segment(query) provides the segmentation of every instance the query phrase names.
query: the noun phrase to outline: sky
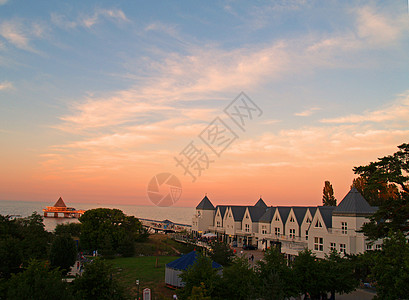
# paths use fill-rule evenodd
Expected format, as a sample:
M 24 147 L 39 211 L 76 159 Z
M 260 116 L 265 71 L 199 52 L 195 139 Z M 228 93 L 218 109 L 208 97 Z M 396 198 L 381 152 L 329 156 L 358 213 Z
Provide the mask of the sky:
M 268 205 L 321 205 L 324 182 L 329 179 L 339 202 L 346 195 L 355 176 L 352 169 L 398 151 L 396 146 L 409 141 L 409 18 L 407 1 L 310 1 L 306 0 L 266 1 L 36 1 L 0 0 L 0 200 L 55 202 L 61 195 L 68 204 L 80 202 L 143 205 L 153 205 L 147 193 L 151 179 L 161 173 L 173 174 L 182 185 L 182 193 L 175 206 L 195 206 L 206 194 L 214 204 L 232 204 L 253 205 L 261 196 Z M 169 194 L 169 185 L 161 184 L 159 194 Z

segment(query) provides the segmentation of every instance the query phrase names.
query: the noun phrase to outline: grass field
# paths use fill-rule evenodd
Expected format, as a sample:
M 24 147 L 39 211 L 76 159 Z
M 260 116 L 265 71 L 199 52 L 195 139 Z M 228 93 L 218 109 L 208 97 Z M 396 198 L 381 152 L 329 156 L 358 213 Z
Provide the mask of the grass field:
M 171 297 L 175 292 L 165 286 L 165 265 L 170 262 L 178 258 L 178 256 L 139 256 L 141 257 L 118 258 L 111 260 L 112 265 L 118 271 L 117 276 L 123 286 L 125 286 L 128 291 L 135 300 L 137 293 L 136 279 L 138 279 L 140 283 L 139 290 L 140 288 L 140 296 L 144 288 L 150 288 L 156 297 L 152 299 L 171 299 Z M 158 260 L 158 264 L 156 268 L 156 260 Z

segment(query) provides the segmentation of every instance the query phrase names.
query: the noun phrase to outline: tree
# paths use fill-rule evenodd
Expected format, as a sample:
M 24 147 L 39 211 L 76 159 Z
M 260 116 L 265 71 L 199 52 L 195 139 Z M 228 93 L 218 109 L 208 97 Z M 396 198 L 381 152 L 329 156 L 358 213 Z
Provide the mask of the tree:
M 323 199 L 322 197 L 323 205 L 326 206 L 335 206 L 337 205 L 337 201 L 334 196 L 334 193 L 332 185 L 330 182 L 331 181 L 325 181 L 324 187 L 323 190 Z
M 57 224 L 56 229 L 55 227 L 54 233 L 57 235 L 69 234 L 72 237 L 80 237 L 82 223 L 66 223 L 64 224 Z
M 285 258 L 278 247 L 272 247 L 267 249 L 262 260 L 257 263 L 257 275 L 259 284 L 258 288 L 259 296 L 264 299 L 283 299 L 297 294 L 297 291 L 294 287 L 293 280 L 292 270 L 288 266 Z
M 368 202 L 372 205 L 378 205 L 379 208 L 370 219 L 370 222 L 365 224 L 362 229 L 365 234 L 370 239 L 374 240 L 386 237 L 391 229 L 394 232 L 400 231 L 405 235 L 409 235 L 409 223 L 408 219 L 409 211 L 409 189 L 408 185 L 409 181 L 409 144 L 403 144 L 397 147 L 400 149 L 395 153 L 378 159 L 378 161 L 369 164 L 365 166 L 355 167 L 354 172 L 360 176 L 359 182 L 363 185 L 363 195 Z
M 113 299 L 117 300 L 122 299 L 126 299 L 124 290 L 115 277 L 114 279 L 112 266 L 100 258 L 96 258 L 91 262 L 86 264 L 82 276 L 77 277 L 74 281 L 73 290 L 75 298 L 86 300 L 89 299 Z
M 75 243 L 71 236 L 67 235 L 60 235 L 55 237 L 55 238 L 51 245 L 49 259 L 50 259 L 50 263 L 52 267 L 58 267 L 65 273 L 67 273 L 72 265 L 74 265 L 76 258 L 77 252 Z
M 325 270 L 322 263 L 316 259 L 316 256 L 309 250 L 307 249 L 300 252 L 293 262 L 293 273 L 294 282 L 297 286 L 299 292 L 305 295 L 309 294 L 311 297 L 311 299 L 320 299 L 321 294 L 326 291 L 326 286 L 328 286 L 326 274 Z
M 236 257 L 232 262 L 231 266 L 227 267 L 223 270 L 223 276 L 221 280 L 221 285 L 223 288 L 220 295 L 222 299 L 251 299 L 255 295 L 257 290 L 256 287 L 257 279 L 256 274 L 254 270 L 249 264 L 247 257 Z
M 181 299 L 188 299 L 192 294 L 193 287 L 203 287 L 202 289 L 205 297 L 209 296 L 212 298 L 220 293 L 218 289 L 220 285 L 221 278 L 219 274 L 217 269 L 213 268 L 211 259 L 202 255 L 203 254 L 198 254 L 197 259 L 193 265 L 186 270 L 182 272 L 180 276 L 182 280 L 185 284 L 184 288 L 178 291 L 178 295 L 179 295 Z
M 211 250 L 209 255 L 212 260 L 222 265 L 222 266 L 226 266 L 230 265 L 234 256 L 234 255 L 233 251 L 228 244 L 224 242 L 214 241 L 209 245 L 211 246 Z
M 377 295 L 379 299 L 407 299 L 409 292 L 409 285 L 407 284 L 409 281 L 409 244 L 401 231 L 395 232 L 390 231 L 388 237 L 383 240 L 383 249 L 377 253 L 374 266 L 372 270 L 372 275 L 376 281 L 377 285 Z
M 325 291 L 331 293 L 331 299 L 335 299 L 335 293 L 340 293 L 340 294 L 352 292 L 358 285 L 358 280 L 354 276 L 354 268 L 352 263 L 349 259 L 345 257 L 341 257 L 339 253 L 335 249 L 329 254 L 331 255 L 326 255 L 326 259 L 321 262 L 325 271 L 326 280 L 325 282 L 326 284 Z
M 115 209 L 99 208 L 86 211 L 79 219 L 82 225 L 81 230 L 80 243 L 82 248 L 90 250 L 99 250 L 100 254 L 110 255 L 116 253 L 132 255 L 134 250 L 134 242 L 139 239 L 141 235 L 145 235 L 142 225 L 138 219 L 132 216 L 126 216 L 121 210 Z
M 68 299 L 72 299 L 72 296 L 66 285 L 62 280 L 61 273 L 57 270 L 50 270 L 46 263 L 34 260 L 30 262 L 27 269 L 23 272 L 12 276 L 7 285 L 8 289 L 7 294 L 7 299 L 41 299 L 50 300 L 59 299 L 63 300 Z

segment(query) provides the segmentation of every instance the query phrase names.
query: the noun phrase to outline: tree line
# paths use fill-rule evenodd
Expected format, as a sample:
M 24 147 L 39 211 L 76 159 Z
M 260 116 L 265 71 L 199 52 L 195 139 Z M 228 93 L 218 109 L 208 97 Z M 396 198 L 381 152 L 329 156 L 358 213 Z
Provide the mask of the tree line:
M 16 218 L 0 215 L 0 279 L 0 299 L 124 299 L 124 290 L 112 275 L 112 269 L 108 263 L 100 259 L 94 259 L 84 264 L 85 268 L 82 276 L 78 277 L 69 285 L 62 281 L 81 253 L 91 253 L 96 250 L 105 257 L 110 257 L 114 255 L 133 256 L 135 242 L 145 240 L 148 235 L 137 218 L 125 215 L 121 210 L 100 208 L 86 211 L 79 219 L 80 223 L 58 224 L 53 232 L 46 232 L 42 217 L 35 211 L 31 216 L 24 218 Z

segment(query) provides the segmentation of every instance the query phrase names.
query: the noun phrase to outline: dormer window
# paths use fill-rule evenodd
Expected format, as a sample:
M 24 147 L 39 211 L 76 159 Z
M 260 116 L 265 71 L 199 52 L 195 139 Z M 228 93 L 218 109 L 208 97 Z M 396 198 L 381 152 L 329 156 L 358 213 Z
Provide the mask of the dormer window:
M 293 217 L 294 216 L 291 216 L 290 221 L 290 222 L 294 222 L 295 221 Z
M 322 228 L 322 224 L 321 224 L 320 220 L 317 220 L 316 224 L 315 225 L 316 228 Z
M 246 213 L 246 217 L 244 218 L 248 219 L 249 217 Z
M 311 219 L 308 217 L 306 221 L 307 224 L 310 224 L 311 223 Z
M 280 221 L 278 216 L 276 216 L 275 221 Z

